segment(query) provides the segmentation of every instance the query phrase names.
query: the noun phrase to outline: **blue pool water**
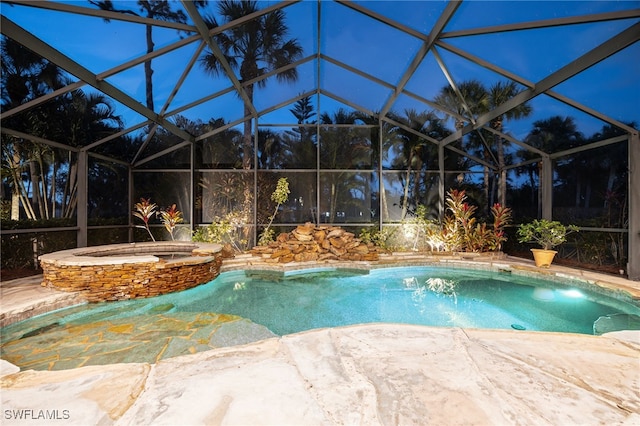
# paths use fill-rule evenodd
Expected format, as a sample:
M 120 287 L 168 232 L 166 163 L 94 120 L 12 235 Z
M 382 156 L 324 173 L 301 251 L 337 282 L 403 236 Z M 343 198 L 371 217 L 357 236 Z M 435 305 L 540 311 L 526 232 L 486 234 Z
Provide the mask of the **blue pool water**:
M 629 298 L 619 295 L 614 298 L 559 282 L 553 282 L 515 275 L 510 273 L 427 267 L 378 268 L 370 271 L 315 269 L 284 273 L 257 271 L 240 271 L 223 273 L 210 283 L 184 291 L 148 299 L 105 303 L 65 309 L 11 326 L 6 331 L 18 326 L 23 331 L 28 329 L 29 321 L 35 321 L 33 327 L 51 322 L 62 323 L 82 323 L 168 312 L 212 312 L 238 315 L 265 326 L 275 333 L 281 335 L 317 328 L 376 322 L 403 323 L 433 326 L 550 331 L 594 334 L 594 322 L 599 320 L 607 332 L 613 329 L 640 329 L 640 307 Z

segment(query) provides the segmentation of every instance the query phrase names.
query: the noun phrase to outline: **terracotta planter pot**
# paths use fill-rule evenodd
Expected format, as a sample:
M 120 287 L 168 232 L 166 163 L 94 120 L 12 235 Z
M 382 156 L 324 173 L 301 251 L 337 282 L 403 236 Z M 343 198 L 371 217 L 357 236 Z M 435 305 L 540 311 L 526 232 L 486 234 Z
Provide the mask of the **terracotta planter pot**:
M 548 268 L 551 264 L 554 258 L 558 251 L 551 250 L 539 249 L 531 249 L 534 259 L 536 266 Z

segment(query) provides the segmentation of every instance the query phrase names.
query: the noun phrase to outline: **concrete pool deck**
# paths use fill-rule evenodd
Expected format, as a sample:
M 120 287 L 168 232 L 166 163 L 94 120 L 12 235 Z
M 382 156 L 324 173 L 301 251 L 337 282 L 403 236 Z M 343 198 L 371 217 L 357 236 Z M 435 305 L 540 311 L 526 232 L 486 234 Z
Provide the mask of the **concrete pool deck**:
M 1 424 L 164 424 L 551 424 L 640 424 L 640 331 L 612 333 L 602 336 L 520 331 L 440 328 L 392 324 L 368 324 L 311 331 L 161 360 L 155 363 L 125 363 L 93 366 L 57 371 L 22 371 L 6 361 L 0 361 Z M 38 277 L 0 285 L 3 318 L 50 302 L 59 304 L 79 302 L 60 299 L 60 293 L 40 288 Z M 544 273 L 573 275 L 611 288 L 622 288 L 639 297 L 640 283 L 621 278 L 554 266 Z M 511 258 L 494 261 L 503 267 L 534 269 L 532 262 Z M 223 270 L 239 269 L 256 259 L 239 257 L 223 265 Z M 399 263 L 414 263 L 408 256 Z

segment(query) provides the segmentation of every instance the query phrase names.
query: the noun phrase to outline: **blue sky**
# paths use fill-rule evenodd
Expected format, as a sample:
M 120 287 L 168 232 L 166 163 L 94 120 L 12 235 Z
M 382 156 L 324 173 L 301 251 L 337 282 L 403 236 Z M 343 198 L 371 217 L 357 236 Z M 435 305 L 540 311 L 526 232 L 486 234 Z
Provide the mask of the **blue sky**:
M 446 39 L 447 43 L 471 53 L 535 83 L 614 35 L 640 20 L 636 19 Z M 1 3 L 2 14 L 51 44 L 93 72 L 100 73 L 128 60 L 141 56 L 145 53 L 144 26 L 114 21 L 106 24 L 102 19 Z M 368 73 L 393 85 L 398 83 L 421 44 L 420 40 L 333 2 L 323 1 L 321 5 L 321 53 Z M 640 123 L 639 101 L 640 92 L 640 42 L 628 48 L 554 88 L 558 92 L 620 121 Z M 460 7 L 444 32 L 480 27 L 613 11 L 639 9 L 640 1 L 589 2 L 466 1 Z M 320 87 L 367 109 L 380 110 L 391 91 L 327 62 L 321 62 Z M 413 29 L 427 33 L 447 3 L 441 1 L 358 1 L 360 5 L 396 20 Z M 535 110 L 533 116 L 520 122 L 507 123 L 507 129 L 520 138 L 525 137 L 534 121 L 556 115 L 573 116 L 587 136 L 601 129 L 602 122 L 546 96 L 540 96 L 530 101 Z M 160 109 L 196 48 L 195 42 L 153 61 L 156 110 Z M 311 61 L 299 68 L 299 81 L 291 86 L 270 82 L 265 90 L 257 90 L 255 102 L 258 111 L 315 88 L 318 78 L 316 61 Z M 304 48 L 304 57 L 317 52 L 317 3 L 305 1 L 285 8 L 291 33 Z M 183 87 L 169 107 L 169 111 L 207 95 L 230 86 L 227 80 L 208 76 L 197 65 L 190 73 Z M 434 57 L 430 52 L 406 86 L 408 90 L 431 100 L 447 82 Z M 448 51 L 437 49 L 456 82 L 474 78 L 479 79 L 488 86 L 504 78 Z M 222 116 L 230 122 L 242 117 L 242 105 L 234 94 L 227 95 L 182 113 L 190 118 L 206 120 Z M 127 94 L 144 103 L 144 70 L 140 65 L 106 79 Z M 180 39 L 175 30 L 154 28 L 154 40 L 158 49 Z M 399 111 L 407 108 L 426 109 L 430 107 L 402 95 L 392 109 Z M 286 106 L 281 112 L 269 114 L 269 119 L 285 123 L 295 121 Z M 121 108 L 117 111 L 124 116 L 127 126 L 136 125 L 142 118 Z M 340 105 L 328 98 L 322 98 L 322 110 Z M 115 2 L 135 10 L 135 1 Z M 87 1 L 70 1 L 74 6 L 89 6 Z M 276 2 L 260 2 L 265 7 Z

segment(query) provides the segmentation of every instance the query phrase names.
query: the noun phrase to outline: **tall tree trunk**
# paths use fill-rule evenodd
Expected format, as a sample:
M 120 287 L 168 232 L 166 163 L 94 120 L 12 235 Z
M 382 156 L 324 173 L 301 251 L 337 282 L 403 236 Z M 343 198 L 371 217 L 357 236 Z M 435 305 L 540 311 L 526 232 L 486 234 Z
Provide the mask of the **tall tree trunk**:
M 38 160 L 39 175 L 41 188 L 40 189 L 42 210 L 44 211 L 44 218 L 49 219 L 50 217 L 50 213 L 49 204 L 47 196 L 47 192 L 48 185 L 47 178 L 44 165 L 42 152 L 38 152 L 37 160 Z
M 483 188 L 485 199 L 483 209 L 485 214 L 488 213 L 488 206 L 490 202 L 489 191 L 490 182 L 489 181 L 489 169 L 487 166 L 483 166 L 483 178 L 484 184 Z
M 72 155 L 70 151 L 68 154 L 68 174 L 63 187 L 62 194 L 60 209 L 61 213 L 61 216 L 66 218 L 66 212 L 68 201 L 70 194 L 70 182 L 73 178 L 72 171 Z
M 589 208 L 590 206 L 590 201 L 592 190 L 592 186 L 590 182 L 588 182 L 585 191 L 585 199 L 584 206 L 585 208 Z
M 498 176 L 499 181 L 498 186 L 498 201 L 502 206 L 506 206 L 506 173 L 505 166 L 504 149 L 503 145 L 502 138 L 498 138 L 498 144 L 497 142 L 498 150 L 498 161 L 499 165 Z
M 577 178 L 576 186 L 575 203 L 575 207 L 580 207 L 581 191 L 581 179 L 579 175 Z
M 502 206 L 506 205 L 506 173 L 505 166 L 504 143 L 502 138 L 499 134 L 494 134 L 493 137 L 497 152 L 498 169 L 497 178 L 498 181 L 497 186 L 497 200 Z M 503 116 L 499 116 L 490 123 L 494 129 L 499 132 L 502 132 L 503 128 Z M 491 206 L 496 198 L 493 195 L 491 201 L 488 206 Z M 494 187 L 496 186 L 494 182 Z
M 17 143 L 14 142 L 14 149 L 12 155 L 10 168 L 13 176 L 14 183 L 12 191 L 11 218 L 13 220 L 20 220 L 20 199 L 21 201 L 20 192 L 20 173 L 16 171 L 16 167 L 19 167 L 20 161 L 20 155 L 16 147 Z
M 69 198 L 69 202 L 67 206 L 67 213 L 66 211 L 64 218 L 68 218 L 72 217 L 76 209 L 77 205 L 77 186 L 73 186 L 75 187 L 72 187 L 72 191 Z
M 528 166 L 528 173 L 531 190 L 531 194 L 530 198 L 531 206 L 535 205 L 535 193 L 534 188 L 535 186 L 534 171 L 532 166 Z
M 57 179 L 57 170 L 58 172 L 57 163 L 58 163 L 55 155 L 54 154 L 52 165 L 52 173 L 50 189 L 50 199 L 52 204 L 52 208 L 51 215 L 53 218 L 57 217 L 56 206 Z
M 380 212 L 380 216 L 383 222 L 387 221 L 389 217 L 388 207 L 388 203 L 387 199 L 383 176 L 380 176 L 381 185 L 380 196 L 380 203 L 382 211 Z
M 252 119 L 244 120 L 243 131 L 243 137 L 242 148 L 243 152 L 242 165 L 244 170 L 250 170 L 253 162 L 253 150 L 252 127 Z M 252 222 L 250 215 L 252 212 L 255 204 L 254 200 L 255 184 L 247 185 L 245 183 L 243 191 L 243 200 L 242 211 L 244 216 L 243 220 L 246 225 Z M 248 85 L 245 89 L 248 98 L 250 102 L 253 102 L 253 85 Z M 245 227 L 242 233 L 246 240 L 249 241 L 250 231 L 249 227 Z M 244 104 L 244 117 L 250 116 L 251 112 L 248 105 Z
M 30 199 L 28 197 L 28 191 L 18 174 L 18 184 L 19 188 L 18 191 L 18 195 L 20 202 L 18 205 L 21 203 L 26 213 L 27 219 L 35 220 L 37 218 Z
M 65 204 L 65 208 L 61 211 L 63 211 L 63 217 L 68 218 L 72 217 L 75 210 L 76 205 L 77 201 L 76 197 L 77 183 L 77 162 L 72 162 L 72 157 L 70 152 L 69 160 L 70 162 L 68 174 L 67 185 L 65 189 L 65 196 L 63 197 L 63 201 Z
M 25 142 L 14 140 L 12 154 L 10 158 L 10 168 L 14 185 L 12 197 L 12 219 L 16 220 L 20 220 L 20 206 L 22 205 L 28 220 L 29 219 L 36 219 L 36 217 L 31 201 L 28 197 L 29 192 L 25 186 L 22 177 L 22 159 L 25 155 L 20 144 Z
M 20 219 L 19 215 L 20 211 L 20 195 L 17 189 L 17 188 L 14 187 L 12 191 L 11 204 L 11 217 L 10 215 L 11 220 L 18 220 Z
M 336 207 L 337 199 L 337 186 L 335 182 L 332 182 L 331 186 L 330 203 L 330 213 L 329 222 L 333 223 L 335 220 Z
M 31 186 L 32 202 L 37 211 L 40 219 L 45 217 L 41 200 L 40 188 L 39 181 L 39 176 L 36 165 L 37 164 L 35 160 L 31 160 L 28 164 L 29 164 L 29 169 L 31 181 Z
M 607 193 L 612 195 L 613 190 L 613 186 L 615 181 L 616 176 L 614 164 L 609 165 L 609 174 L 607 182 Z M 605 197 L 605 205 L 607 202 L 607 197 Z
M 242 158 L 243 169 L 247 170 L 251 170 L 252 158 L 253 147 L 252 132 L 252 119 L 244 120 L 243 129 L 243 160 Z M 253 85 L 248 85 L 245 89 L 248 99 L 253 103 Z M 244 104 L 244 116 L 245 118 L 251 115 L 251 111 L 248 105 Z
M 487 207 L 487 215 L 490 208 L 493 204 L 495 199 L 496 199 L 497 185 L 498 178 L 495 172 L 490 180 L 491 182 L 491 186 L 490 199 L 488 200 Z
M 483 210 L 483 214 L 488 214 L 489 210 L 489 206 L 491 203 L 490 198 L 490 194 L 489 190 L 490 184 L 489 169 L 487 166 L 483 166 L 484 191 L 485 199 Z M 487 161 L 490 157 L 489 149 L 485 146 L 483 150 L 484 152 L 484 160 Z
M 402 206 L 401 215 L 401 221 L 404 221 L 406 217 L 408 206 L 408 196 L 410 183 L 411 171 L 411 166 L 413 158 L 413 149 L 410 150 L 407 167 L 406 176 L 406 181 L 404 189 Z

